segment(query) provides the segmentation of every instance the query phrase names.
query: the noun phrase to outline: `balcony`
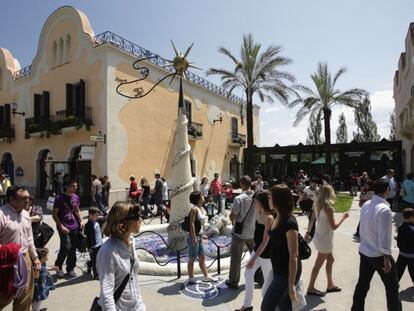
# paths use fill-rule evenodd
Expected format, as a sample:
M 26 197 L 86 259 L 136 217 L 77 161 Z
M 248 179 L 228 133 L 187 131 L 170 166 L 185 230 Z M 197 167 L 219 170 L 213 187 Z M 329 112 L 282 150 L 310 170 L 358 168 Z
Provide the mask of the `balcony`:
M 203 137 L 203 124 L 194 122 L 189 122 L 187 126 L 188 130 L 189 139 L 202 139 Z
M 230 137 L 230 146 L 237 147 L 244 147 L 246 144 L 246 135 L 244 134 L 236 133 L 232 133 Z
M 44 117 L 39 120 L 40 121 L 35 121 L 35 117 L 27 118 L 25 120 L 25 128 L 26 138 L 30 137 L 31 134 L 37 134 L 41 135 L 41 133 L 46 132 L 50 132 L 51 130 L 51 125 L 52 121 L 51 120 L 53 116 L 49 116 L 49 118 L 48 119 Z
M 62 131 L 65 132 L 77 131 L 84 127 L 85 127 L 88 131 L 93 124 L 92 121 L 92 111 L 91 107 L 85 107 L 85 112 L 83 116 L 76 115 L 67 113 L 66 110 L 57 111 L 55 115 L 49 116 L 49 119 L 42 117 L 40 121 L 36 122 L 34 117 L 25 119 L 25 126 L 26 138 L 30 138 L 30 136 L 38 136 L 43 137 L 45 134 L 47 138 L 51 135 L 58 135 L 62 134 Z
M 14 125 L 7 126 L 9 127 L 0 126 L 0 140 L 2 140 L 10 144 L 15 137 L 15 130 Z
M 74 115 L 76 114 L 70 114 L 65 110 L 57 111 L 53 119 L 53 128 L 59 132 L 63 129 L 74 128 L 72 129 L 78 130 L 85 126 L 88 131 L 93 124 L 92 119 L 92 107 L 85 107 L 85 111 L 84 116 Z

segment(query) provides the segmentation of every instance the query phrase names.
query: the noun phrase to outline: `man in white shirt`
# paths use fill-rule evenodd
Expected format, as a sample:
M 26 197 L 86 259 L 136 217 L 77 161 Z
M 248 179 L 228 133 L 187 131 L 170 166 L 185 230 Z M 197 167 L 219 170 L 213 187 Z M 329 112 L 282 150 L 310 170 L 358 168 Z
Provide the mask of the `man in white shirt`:
M 391 246 L 392 248 L 392 214 L 389 203 L 386 201 L 389 191 L 389 183 L 383 178 L 374 181 L 374 196 L 362 206 L 360 220 L 360 235 L 361 239 L 359 248 L 360 258 L 359 278 L 354 293 L 352 311 L 363 311 L 367 293 L 369 289 L 371 280 L 375 272 L 379 274 L 385 287 L 387 300 L 387 306 L 388 310 L 393 310 L 400 311 L 402 308 L 398 290 L 399 286 L 396 272 L 395 263 L 392 257 Z
M 393 169 L 388 169 L 386 175 L 381 178 L 385 179 L 389 184 L 389 192 L 387 200 L 390 205 L 391 210 L 393 207 L 395 197 L 397 193 L 397 186 L 396 182 L 394 178 L 395 172 Z

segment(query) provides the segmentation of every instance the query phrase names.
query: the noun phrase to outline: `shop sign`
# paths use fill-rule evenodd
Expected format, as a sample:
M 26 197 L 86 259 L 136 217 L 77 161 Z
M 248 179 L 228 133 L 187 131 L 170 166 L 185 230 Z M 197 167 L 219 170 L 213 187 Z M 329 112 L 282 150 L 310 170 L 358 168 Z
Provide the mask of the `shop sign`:
M 362 151 L 356 151 L 352 152 L 345 152 L 344 154 L 348 156 L 349 157 L 360 157 L 366 152 Z
M 106 141 L 106 135 L 100 134 L 96 134 L 94 135 L 90 135 L 90 141 L 95 142 L 101 142 L 105 143 Z
M 83 146 L 81 147 L 80 158 L 82 160 L 93 160 L 95 156 L 95 147 L 93 146 Z
M 16 177 L 20 177 L 24 176 L 24 172 L 22 168 L 21 167 L 17 167 L 15 171 L 15 175 Z

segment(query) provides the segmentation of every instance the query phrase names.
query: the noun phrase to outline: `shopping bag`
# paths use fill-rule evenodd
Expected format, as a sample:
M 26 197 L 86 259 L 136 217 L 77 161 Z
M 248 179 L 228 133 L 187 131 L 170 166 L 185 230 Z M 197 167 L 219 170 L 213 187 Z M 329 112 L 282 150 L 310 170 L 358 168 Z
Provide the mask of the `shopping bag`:
M 47 210 L 53 211 L 54 204 L 55 198 L 56 197 L 50 196 L 48 198 L 46 208 L 47 206 Z
M 296 291 L 297 303 L 294 303 L 292 306 L 292 311 L 298 311 L 303 309 L 307 304 L 305 293 L 302 280 L 299 280 L 296 285 Z

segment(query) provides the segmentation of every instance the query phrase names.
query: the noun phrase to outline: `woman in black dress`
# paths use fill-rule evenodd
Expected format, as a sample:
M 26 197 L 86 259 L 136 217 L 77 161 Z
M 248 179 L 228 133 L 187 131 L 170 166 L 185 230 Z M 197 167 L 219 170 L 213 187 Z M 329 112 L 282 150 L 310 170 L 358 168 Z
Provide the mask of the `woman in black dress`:
M 298 225 L 293 213 L 293 197 L 290 189 L 285 185 L 277 185 L 270 188 L 271 196 L 271 203 L 277 215 L 269 232 L 270 238 L 270 255 L 273 272 L 273 280 L 268 289 L 263 299 L 261 306 L 261 311 L 274 311 L 276 307 L 284 311 L 292 311 L 292 303 L 297 302 L 296 291 L 295 286 L 299 279 L 301 274 L 301 263 L 299 259 L 298 242 Z

